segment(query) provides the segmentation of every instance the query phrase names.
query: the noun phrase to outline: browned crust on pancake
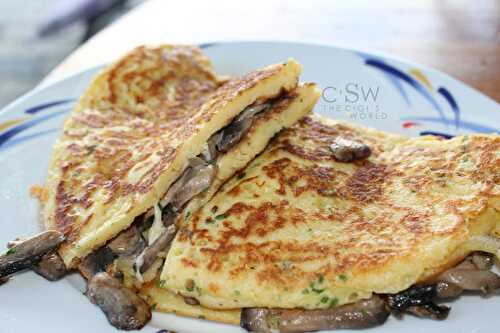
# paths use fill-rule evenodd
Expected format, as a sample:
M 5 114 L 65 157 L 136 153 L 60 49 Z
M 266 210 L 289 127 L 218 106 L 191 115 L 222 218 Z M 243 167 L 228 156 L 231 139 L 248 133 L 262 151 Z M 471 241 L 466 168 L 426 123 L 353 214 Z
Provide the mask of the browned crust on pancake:
M 495 196 L 491 191 L 498 182 L 500 167 L 500 138 L 476 135 L 452 140 L 439 145 L 412 144 L 412 139 L 399 138 L 400 146 L 395 148 L 388 138 L 376 137 L 342 124 L 330 126 L 311 118 L 307 118 L 275 139 L 264 154 L 266 160 L 255 160 L 240 181 L 234 178 L 221 189 L 220 194 L 231 198 L 260 196 L 259 188 L 265 185 L 266 192 L 274 188 L 272 199 L 253 205 L 246 201 L 237 201 L 224 210 L 217 209 L 215 221 L 202 220 L 200 211 L 191 218 L 188 231 L 183 232 L 178 241 L 189 242 L 202 253 L 192 264 L 200 266 L 212 274 L 226 274 L 236 281 L 247 273 L 253 271 L 258 283 L 287 290 L 306 286 L 320 276 L 337 282 L 340 275 L 355 272 L 361 276 L 366 273 L 382 270 L 385 264 L 394 260 L 403 260 L 431 237 L 451 237 L 459 239 L 465 235 L 470 224 L 465 217 L 472 219 L 484 212 L 488 204 L 487 198 Z M 372 156 L 367 160 L 354 162 L 354 171 L 344 171 L 341 163 L 335 163 L 328 147 L 338 135 L 366 143 L 372 148 Z M 329 241 L 318 234 L 318 241 L 311 240 L 304 244 L 293 238 L 269 240 L 269 236 L 276 235 L 285 228 L 307 232 L 329 228 L 330 222 L 341 236 Z M 450 181 L 459 182 L 462 177 L 482 183 L 482 187 L 475 192 L 473 202 L 469 202 L 460 194 L 434 198 L 433 189 L 445 189 Z M 306 212 L 290 200 L 299 200 L 305 195 L 332 199 L 335 208 Z M 447 226 L 436 227 L 433 220 L 441 214 L 434 204 L 452 217 L 454 222 Z M 403 195 L 413 196 L 414 207 L 395 200 L 398 196 L 390 192 L 397 185 Z M 314 271 L 303 270 L 298 265 L 318 262 L 324 263 Z M 461 163 L 467 158 L 475 164 L 473 171 L 466 171 Z M 206 207 L 207 212 L 221 201 L 216 197 Z M 376 207 L 376 212 L 372 216 L 363 211 L 367 207 Z M 282 266 L 283 261 L 291 263 L 290 267 Z M 229 272 L 225 264 L 228 260 L 231 264 Z M 216 222 L 216 233 L 210 231 Z M 462 213 L 465 205 L 472 206 Z M 444 205 L 434 200 L 445 200 Z M 413 165 L 410 161 L 422 161 Z

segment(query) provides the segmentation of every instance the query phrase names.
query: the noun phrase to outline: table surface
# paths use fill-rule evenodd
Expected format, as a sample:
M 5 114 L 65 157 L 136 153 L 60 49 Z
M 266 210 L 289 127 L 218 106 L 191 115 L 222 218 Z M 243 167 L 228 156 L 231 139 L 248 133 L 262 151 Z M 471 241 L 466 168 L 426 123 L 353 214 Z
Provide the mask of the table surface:
M 234 40 L 281 40 L 322 43 L 383 53 L 423 64 L 443 71 L 477 89 L 495 100 L 500 102 L 500 0 L 431 0 L 409 1 L 387 0 L 358 0 L 344 1 L 322 0 L 257 0 L 245 1 L 223 0 L 202 1 L 188 0 L 177 1 L 149 0 L 106 28 L 80 47 L 49 74 L 43 83 L 52 82 L 87 68 L 111 61 L 130 49 L 140 44 L 173 43 L 196 44 L 204 42 Z

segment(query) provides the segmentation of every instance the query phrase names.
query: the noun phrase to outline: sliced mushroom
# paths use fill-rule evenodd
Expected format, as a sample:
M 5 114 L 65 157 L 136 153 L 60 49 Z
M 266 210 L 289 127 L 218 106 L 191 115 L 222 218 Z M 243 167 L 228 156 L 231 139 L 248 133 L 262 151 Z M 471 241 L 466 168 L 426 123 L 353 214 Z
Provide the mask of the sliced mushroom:
M 438 281 L 435 285 L 436 294 L 437 298 L 441 299 L 445 299 L 457 297 L 463 292 L 463 289 L 459 286 L 457 284 L 444 281 Z
M 476 252 L 472 254 L 469 257 L 472 262 L 478 270 L 490 270 L 494 264 L 494 258 L 491 254 Z
M 279 318 L 280 311 L 278 310 L 263 308 L 244 308 L 241 313 L 240 318 L 240 326 L 246 330 L 250 332 L 266 333 L 270 333 L 273 328 L 277 328 L 277 322 Z
M 185 303 L 189 305 L 198 305 L 200 304 L 198 300 L 196 298 L 184 296 L 183 298 Z
M 301 310 L 297 309 L 289 310 L 287 309 L 277 310 L 257 308 L 249 309 L 244 309 L 241 314 L 240 325 L 244 328 L 251 332 L 259 332 L 266 333 L 270 332 L 274 329 L 278 328 L 281 333 L 290 333 L 309 332 L 321 330 L 346 329 L 358 329 L 371 327 L 379 325 L 385 322 L 390 313 L 381 297 L 374 295 L 372 298 L 351 304 L 344 305 L 329 309 L 319 310 Z
M 398 313 L 403 312 L 409 308 L 413 306 L 418 306 L 429 303 L 433 301 L 437 294 L 436 289 L 434 285 L 417 285 L 409 288 L 396 294 L 392 294 L 388 295 L 388 304 L 390 308 Z
M 427 318 L 435 320 L 442 320 L 446 319 L 449 313 L 451 308 L 447 306 L 442 305 L 438 305 L 432 302 L 431 302 L 417 306 L 412 306 L 407 309 L 406 312 L 410 313 L 418 317 L 423 318 Z
M 65 276 L 68 272 L 64 263 L 61 257 L 56 253 L 49 253 L 42 257 L 40 261 L 32 266 L 33 271 L 34 271 L 41 276 L 50 281 L 56 281 L 60 279 Z
M 128 330 L 135 330 L 140 329 L 145 326 L 147 322 L 151 319 L 151 311 L 149 305 L 134 292 L 124 287 L 122 283 L 117 279 L 110 276 L 106 273 L 97 273 L 88 283 L 86 294 L 90 301 L 100 307 L 106 316 L 111 325 L 119 329 Z
M 371 150 L 369 146 L 365 144 L 355 141 L 347 139 L 341 137 L 337 137 L 334 142 L 329 146 L 334 155 L 335 159 L 341 162 L 350 162 L 361 159 L 365 159 L 371 155 Z
M 286 310 L 281 313 L 281 317 L 279 323 L 279 331 L 282 333 L 308 332 L 322 330 L 345 329 L 358 329 L 367 328 L 383 324 L 386 320 L 390 313 L 381 297 L 375 295 L 367 300 L 362 300 L 352 304 L 348 304 L 324 310 Z
M 141 252 L 144 248 L 146 244 L 143 238 L 139 229 L 134 225 L 122 232 L 110 242 L 109 242 L 107 246 L 115 255 L 120 256 L 132 256 Z
M 137 258 L 134 265 L 136 271 L 142 274 L 149 269 L 156 259 L 161 251 L 163 251 L 169 246 L 175 235 L 176 231 L 176 227 L 172 224 L 166 228 L 165 232 L 154 241 L 150 246 L 146 247 L 143 251 Z
M 55 251 L 64 240 L 63 234 L 57 231 L 52 230 L 41 233 L 28 239 L 17 242 L 4 254 L 0 256 L 0 278 L 7 276 L 19 271 L 29 268 L 38 262 L 46 254 L 52 251 Z
M 219 140 L 216 146 L 219 152 L 227 152 L 238 143 L 251 126 L 256 115 L 257 114 L 266 110 L 270 107 L 270 103 L 265 103 L 252 106 L 248 107 L 237 116 L 229 125 L 225 127 L 221 130 L 222 136 Z
M 223 137 L 223 133 L 224 132 L 220 131 L 211 136 L 208 141 L 207 144 L 207 151 L 203 154 L 205 157 L 206 162 L 210 162 L 216 159 L 219 154 L 217 147 L 221 141 Z
M 107 246 L 103 246 L 85 257 L 81 262 L 78 267 L 78 269 L 83 276 L 89 281 L 92 277 L 100 272 L 105 272 L 110 264 L 112 264 L 116 257 L 115 255 Z
M 500 276 L 490 271 L 480 270 L 473 270 L 457 268 L 453 268 L 442 273 L 436 280 L 449 283 L 456 285 L 464 290 L 473 291 L 480 291 L 486 294 L 491 293 L 500 289 Z
M 184 185 L 178 190 L 174 197 L 172 201 L 172 205 L 175 211 L 179 211 L 183 206 L 189 200 L 209 187 L 213 180 L 215 176 L 216 172 L 216 167 L 213 165 L 198 165 L 193 167 L 188 170 L 188 179 Z

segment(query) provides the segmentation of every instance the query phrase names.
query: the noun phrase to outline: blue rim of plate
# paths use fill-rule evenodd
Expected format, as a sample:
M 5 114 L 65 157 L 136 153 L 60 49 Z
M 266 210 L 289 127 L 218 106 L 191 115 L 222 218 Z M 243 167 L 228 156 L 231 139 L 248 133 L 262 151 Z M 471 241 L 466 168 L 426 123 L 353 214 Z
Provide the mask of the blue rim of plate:
M 461 120 L 461 109 L 453 94 L 447 87 L 433 84 L 421 69 L 428 70 L 423 66 L 388 56 L 324 44 L 302 43 L 283 41 L 230 41 L 228 42 L 216 42 L 204 43 L 197 45 L 202 49 L 212 48 L 223 44 L 240 43 L 290 43 L 307 46 L 320 46 L 338 49 L 349 52 L 361 58 L 365 65 L 376 70 L 386 78 L 394 87 L 410 108 L 412 102 L 408 96 L 407 89 L 412 89 L 429 102 L 436 113 L 435 117 L 406 116 L 401 118 L 403 129 L 418 126 L 420 121 L 443 124 L 449 126 L 453 126 L 455 130 L 464 129 L 475 132 L 500 133 L 499 129 L 483 124 Z M 45 136 L 58 130 L 58 128 L 47 129 L 35 132 L 28 135 L 21 135 L 25 131 L 38 125 L 50 119 L 71 111 L 78 98 L 67 98 L 52 100 L 31 106 L 23 110 L 23 116 L 10 119 L 0 122 L 0 152 L 10 147 Z M 436 135 L 448 139 L 454 136 L 448 133 L 427 130 L 420 132 L 420 135 Z M 3 109 L 8 109 L 19 101 L 39 91 L 36 89 L 14 101 Z M 387 62 L 385 59 L 396 62 L 400 62 L 407 66 L 411 66 L 409 70 L 405 70 Z M 448 109 L 446 110 L 438 103 L 437 98 L 442 98 L 446 103 Z M 475 92 L 489 99 L 489 98 L 480 92 Z M 444 72 L 439 74 L 447 76 Z M 459 80 L 452 78 L 454 80 L 460 82 Z

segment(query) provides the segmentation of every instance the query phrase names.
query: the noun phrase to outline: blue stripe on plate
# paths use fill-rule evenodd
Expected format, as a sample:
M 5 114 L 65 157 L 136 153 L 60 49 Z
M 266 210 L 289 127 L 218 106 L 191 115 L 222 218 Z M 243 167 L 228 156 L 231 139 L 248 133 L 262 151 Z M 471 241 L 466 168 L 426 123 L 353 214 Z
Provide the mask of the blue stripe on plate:
M 51 133 L 56 132 L 60 129 L 56 128 L 53 128 L 53 129 L 46 130 L 38 132 L 28 135 L 20 137 L 10 140 L 6 142 L 2 145 L 0 147 L 0 151 L 16 145 L 39 137 L 44 136 Z
M 38 124 L 50 119 L 61 115 L 71 110 L 66 108 L 66 110 L 62 110 L 27 121 L 6 131 L 0 135 L 0 148 L 9 141 L 9 140 L 23 131 Z
M 446 100 L 449 104 L 455 116 L 455 127 L 458 129 L 460 125 L 460 112 L 457 104 L 456 101 L 450 92 L 444 87 L 440 87 L 437 92 L 442 95 Z
M 30 114 L 35 114 L 42 111 L 52 107 L 55 106 L 65 104 L 76 101 L 77 100 L 73 98 L 71 99 L 67 99 L 49 102 L 32 107 L 25 110 L 25 113 Z
M 400 79 L 405 82 L 411 86 L 426 99 L 431 103 L 431 104 L 438 112 L 441 118 L 445 120 L 446 118 L 443 111 L 440 106 L 429 92 L 417 81 L 408 75 L 396 68 L 389 65 L 382 61 L 374 59 L 366 59 L 365 62 L 366 65 L 376 68 L 384 72 L 392 75 Z

